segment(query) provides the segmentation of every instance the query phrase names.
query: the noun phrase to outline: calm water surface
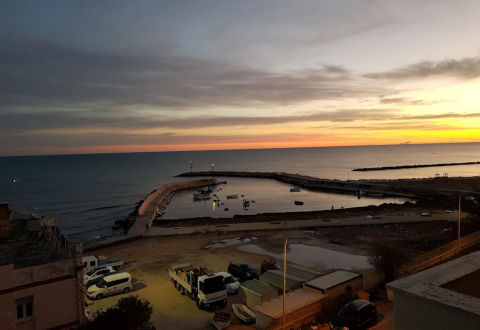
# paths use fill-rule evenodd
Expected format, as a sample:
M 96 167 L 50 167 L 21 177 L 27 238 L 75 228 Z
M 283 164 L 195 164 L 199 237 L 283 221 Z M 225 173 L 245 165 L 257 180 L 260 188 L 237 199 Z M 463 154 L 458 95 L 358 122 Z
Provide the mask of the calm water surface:
M 190 170 L 189 160 L 193 161 L 193 170 L 209 170 L 213 162 L 216 170 L 281 171 L 335 179 L 432 177 L 437 173 L 447 173 L 451 176 L 468 176 L 480 174 L 480 165 L 371 172 L 351 172 L 352 168 L 410 164 L 480 161 L 480 143 L 463 144 L 410 145 L 285 149 L 147 153 L 42 156 L 0 157 L 0 200 L 8 202 L 12 208 L 30 209 L 36 208 L 38 213 L 53 214 L 58 224 L 72 240 L 86 240 L 113 235 L 111 228 L 115 220 L 124 219 L 134 208 L 136 203 L 163 183 L 185 179 L 175 178 L 176 174 Z M 259 206 L 254 206 L 259 210 L 277 203 L 275 207 L 292 206 L 288 186 L 273 182 L 250 185 L 243 190 L 230 177 L 225 188 L 230 187 L 237 193 L 244 191 L 252 199 L 258 199 Z M 318 207 L 356 203 L 355 198 L 342 195 L 320 194 L 302 191 L 301 198 L 305 203 L 304 209 L 313 205 Z M 186 194 L 184 198 L 191 203 L 191 194 Z M 229 208 L 234 209 L 233 203 Z

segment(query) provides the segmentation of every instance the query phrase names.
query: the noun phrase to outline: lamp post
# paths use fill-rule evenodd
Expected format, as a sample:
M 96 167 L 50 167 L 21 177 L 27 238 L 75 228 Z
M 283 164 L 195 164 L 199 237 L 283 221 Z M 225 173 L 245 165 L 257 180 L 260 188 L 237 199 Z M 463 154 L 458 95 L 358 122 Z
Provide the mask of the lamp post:
M 193 161 L 191 160 L 189 161 L 190 165 L 190 173 L 194 172 L 193 171 Z

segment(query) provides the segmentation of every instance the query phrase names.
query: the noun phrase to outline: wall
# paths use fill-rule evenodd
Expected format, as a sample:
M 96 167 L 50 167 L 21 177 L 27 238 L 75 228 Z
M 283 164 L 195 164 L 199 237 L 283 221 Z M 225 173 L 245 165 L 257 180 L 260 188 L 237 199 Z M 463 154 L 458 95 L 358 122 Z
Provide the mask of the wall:
M 458 309 L 400 291 L 395 290 L 394 295 L 394 320 L 395 330 L 446 329 L 478 330 L 480 325 L 480 316 L 465 312 L 465 311 Z
M 329 301 L 328 302 L 336 300 L 343 294 L 346 292 L 346 288 L 349 286 L 352 288 L 351 292 L 353 295 L 362 290 L 363 290 L 363 280 L 361 276 L 350 281 L 341 284 L 328 290 L 325 292 L 326 296 L 324 299 L 325 302 Z
M 322 308 L 322 302 L 320 300 L 316 302 L 295 311 L 287 314 L 285 317 L 285 329 L 295 328 L 293 329 L 301 328 L 302 325 L 310 323 L 315 321 L 318 316 L 319 318 Z M 282 317 L 278 318 L 273 318 L 258 312 L 256 320 L 256 329 L 282 329 L 282 325 L 283 321 Z
M 80 319 L 79 315 L 78 300 L 83 300 L 83 296 L 79 298 L 78 284 L 73 260 L 68 260 L 59 262 L 14 270 L 12 265 L 0 266 L 0 309 L 2 316 L 0 319 L 0 329 L 47 329 L 56 327 L 76 324 Z M 16 308 L 15 299 L 34 296 L 33 310 L 34 316 L 31 320 L 17 322 L 16 317 Z
M 9 216 L 8 203 L 1 203 L 0 206 L 0 238 L 3 237 L 8 237 L 9 235 L 10 230 L 9 225 Z

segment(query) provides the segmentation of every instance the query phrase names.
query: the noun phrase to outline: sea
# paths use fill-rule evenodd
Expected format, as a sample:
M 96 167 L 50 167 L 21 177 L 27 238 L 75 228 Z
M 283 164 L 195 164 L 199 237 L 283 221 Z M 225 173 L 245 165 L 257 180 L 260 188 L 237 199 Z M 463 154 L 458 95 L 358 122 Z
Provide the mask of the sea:
M 111 229 L 115 221 L 125 219 L 141 199 L 165 183 L 186 179 L 176 177 L 179 173 L 191 171 L 210 171 L 213 163 L 213 170 L 275 171 L 308 175 L 330 179 L 386 179 L 432 177 L 436 175 L 461 176 L 480 176 L 480 165 L 451 166 L 365 172 L 353 172 L 353 168 L 480 161 L 480 143 L 460 144 L 447 144 L 368 146 L 204 151 L 108 154 L 97 154 L 0 157 L 0 202 L 9 202 L 10 208 L 30 210 L 38 214 L 53 215 L 56 223 L 70 240 L 77 241 L 88 241 L 122 234 Z M 328 194 L 303 190 L 297 195 L 290 193 L 288 185 L 263 179 L 243 179 L 226 178 L 225 193 L 243 194 L 247 199 L 255 201 L 247 211 L 235 204 L 219 204 L 214 211 L 211 203 L 194 203 L 190 193 L 176 194 L 164 214 L 165 221 L 180 217 L 217 216 L 230 216 L 244 212 L 253 213 L 288 211 L 314 210 L 375 204 L 386 202 L 404 202 L 400 199 L 363 198 L 359 201 L 357 197 L 338 194 Z M 305 202 L 303 206 L 295 206 L 293 200 L 300 199 Z

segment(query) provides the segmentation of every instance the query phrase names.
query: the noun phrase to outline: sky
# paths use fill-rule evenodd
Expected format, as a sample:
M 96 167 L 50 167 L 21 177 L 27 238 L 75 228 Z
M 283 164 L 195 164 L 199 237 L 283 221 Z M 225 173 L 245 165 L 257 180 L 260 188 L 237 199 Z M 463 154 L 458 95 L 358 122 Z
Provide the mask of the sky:
M 216 0 L 129 1 L 121 0 L 52 0 L 46 1 L 0 0 L 0 155 L 11 155 L 263 148 L 419 143 L 480 142 L 480 18 L 480 0 L 418 0 L 386 1 L 374 0 L 297 1 L 277 0 Z

